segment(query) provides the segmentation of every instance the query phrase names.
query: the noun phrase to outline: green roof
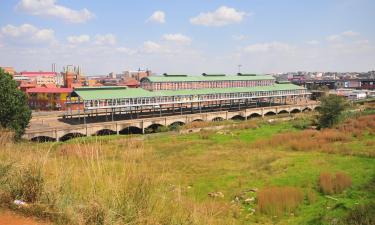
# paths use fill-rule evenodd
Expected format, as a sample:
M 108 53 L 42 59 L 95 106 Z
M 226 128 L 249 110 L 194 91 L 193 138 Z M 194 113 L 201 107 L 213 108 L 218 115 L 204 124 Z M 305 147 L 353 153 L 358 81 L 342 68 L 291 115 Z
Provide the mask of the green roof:
M 220 76 L 216 75 L 194 76 L 172 76 L 152 76 L 146 77 L 141 80 L 147 80 L 147 79 L 152 82 L 189 82 L 210 81 L 243 81 L 252 80 L 250 81 L 257 80 L 274 80 L 275 78 L 269 75 L 255 75 L 251 74 L 244 75 L 246 74 L 236 75 L 228 75 L 220 74 Z
M 113 99 L 129 98 L 146 97 L 169 96 L 196 95 L 212 94 L 231 93 L 241 93 L 263 91 L 291 90 L 302 90 L 306 88 L 292 84 L 277 84 L 269 86 L 243 87 L 233 88 L 220 88 L 202 89 L 198 89 L 190 90 L 192 89 L 182 90 L 172 90 L 150 91 L 140 88 L 114 87 L 106 87 L 82 88 L 78 88 L 74 89 L 72 96 L 79 96 L 85 100 Z

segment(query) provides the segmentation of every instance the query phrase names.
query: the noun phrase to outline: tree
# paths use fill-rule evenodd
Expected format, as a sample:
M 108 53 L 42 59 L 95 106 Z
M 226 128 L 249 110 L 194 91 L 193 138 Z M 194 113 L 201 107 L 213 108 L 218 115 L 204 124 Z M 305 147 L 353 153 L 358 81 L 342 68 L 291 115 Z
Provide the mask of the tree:
M 319 112 L 319 118 L 318 122 L 320 128 L 324 128 L 331 127 L 336 124 L 340 121 L 340 117 L 343 111 L 348 107 L 348 103 L 345 98 L 340 96 L 334 95 L 329 95 L 320 99 L 321 102 Z
M 15 138 L 17 139 L 21 137 L 31 118 L 31 111 L 27 103 L 27 97 L 22 91 L 17 88 L 17 83 L 13 79 L 11 75 L 4 72 L 4 70 L 0 68 L 0 127 L 3 128 L 13 130 L 15 133 Z

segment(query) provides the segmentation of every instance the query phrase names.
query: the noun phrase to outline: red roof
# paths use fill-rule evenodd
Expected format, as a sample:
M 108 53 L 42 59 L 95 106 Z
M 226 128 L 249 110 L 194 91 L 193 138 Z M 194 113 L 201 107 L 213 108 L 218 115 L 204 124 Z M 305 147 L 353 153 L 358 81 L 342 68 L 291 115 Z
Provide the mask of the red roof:
M 36 88 L 31 88 L 26 91 L 28 93 L 70 93 L 74 90 L 71 88 L 48 88 L 42 87 L 38 87 Z
M 55 72 L 21 72 L 19 73 L 23 76 L 30 77 L 45 76 L 55 76 L 58 74 Z
M 43 84 L 42 87 L 49 88 L 55 88 L 58 87 L 54 84 Z

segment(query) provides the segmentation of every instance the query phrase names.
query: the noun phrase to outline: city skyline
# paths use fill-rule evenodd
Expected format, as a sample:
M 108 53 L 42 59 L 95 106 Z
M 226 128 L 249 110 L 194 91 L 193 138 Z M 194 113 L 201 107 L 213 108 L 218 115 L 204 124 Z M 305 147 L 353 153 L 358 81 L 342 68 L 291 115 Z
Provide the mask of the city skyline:
M 115 1 L 97 2 L 89 1 L 20 0 L 1 3 L 3 11 L 9 12 L 0 14 L 0 62 L 2 66 L 13 66 L 18 70 L 50 70 L 52 62 L 57 64 L 57 70 L 68 64 L 80 65 L 88 75 L 118 72 L 129 69 L 147 68 L 158 73 L 186 73 L 193 74 L 223 72 L 232 74 L 238 72 L 238 65 L 242 65 L 241 71 L 260 73 L 272 73 L 292 71 L 368 71 L 374 69 L 375 33 L 370 23 L 375 19 L 372 13 L 375 3 L 367 0 L 319 1 L 301 3 L 300 1 L 199 1 L 179 2 L 155 1 L 119 2 Z

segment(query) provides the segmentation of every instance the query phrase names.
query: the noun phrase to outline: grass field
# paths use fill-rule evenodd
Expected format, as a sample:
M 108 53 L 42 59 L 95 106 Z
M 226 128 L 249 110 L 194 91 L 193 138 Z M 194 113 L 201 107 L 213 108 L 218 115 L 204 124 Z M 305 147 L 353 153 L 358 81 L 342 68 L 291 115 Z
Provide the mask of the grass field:
M 198 133 L 182 135 L 174 132 L 145 136 L 107 136 L 76 139 L 63 143 L 7 143 L 6 138 L 2 138 L 0 157 L 0 200 L 2 206 L 28 214 L 46 218 L 58 224 L 247 224 L 251 223 L 268 224 L 356 224 L 351 221 L 374 221 L 375 181 L 375 116 L 371 115 L 348 120 L 336 128 L 321 131 L 297 129 L 294 122 L 282 122 L 268 123 L 260 120 L 244 122 L 224 130 L 213 131 L 204 130 Z M 10 203 L 15 199 L 20 199 L 27 202 L 27 206 L 17 207 Z M 325 188 L 331 188 L 335 191 L 325 195 Z M 325 178 L 325 183 L 319 180 Z

